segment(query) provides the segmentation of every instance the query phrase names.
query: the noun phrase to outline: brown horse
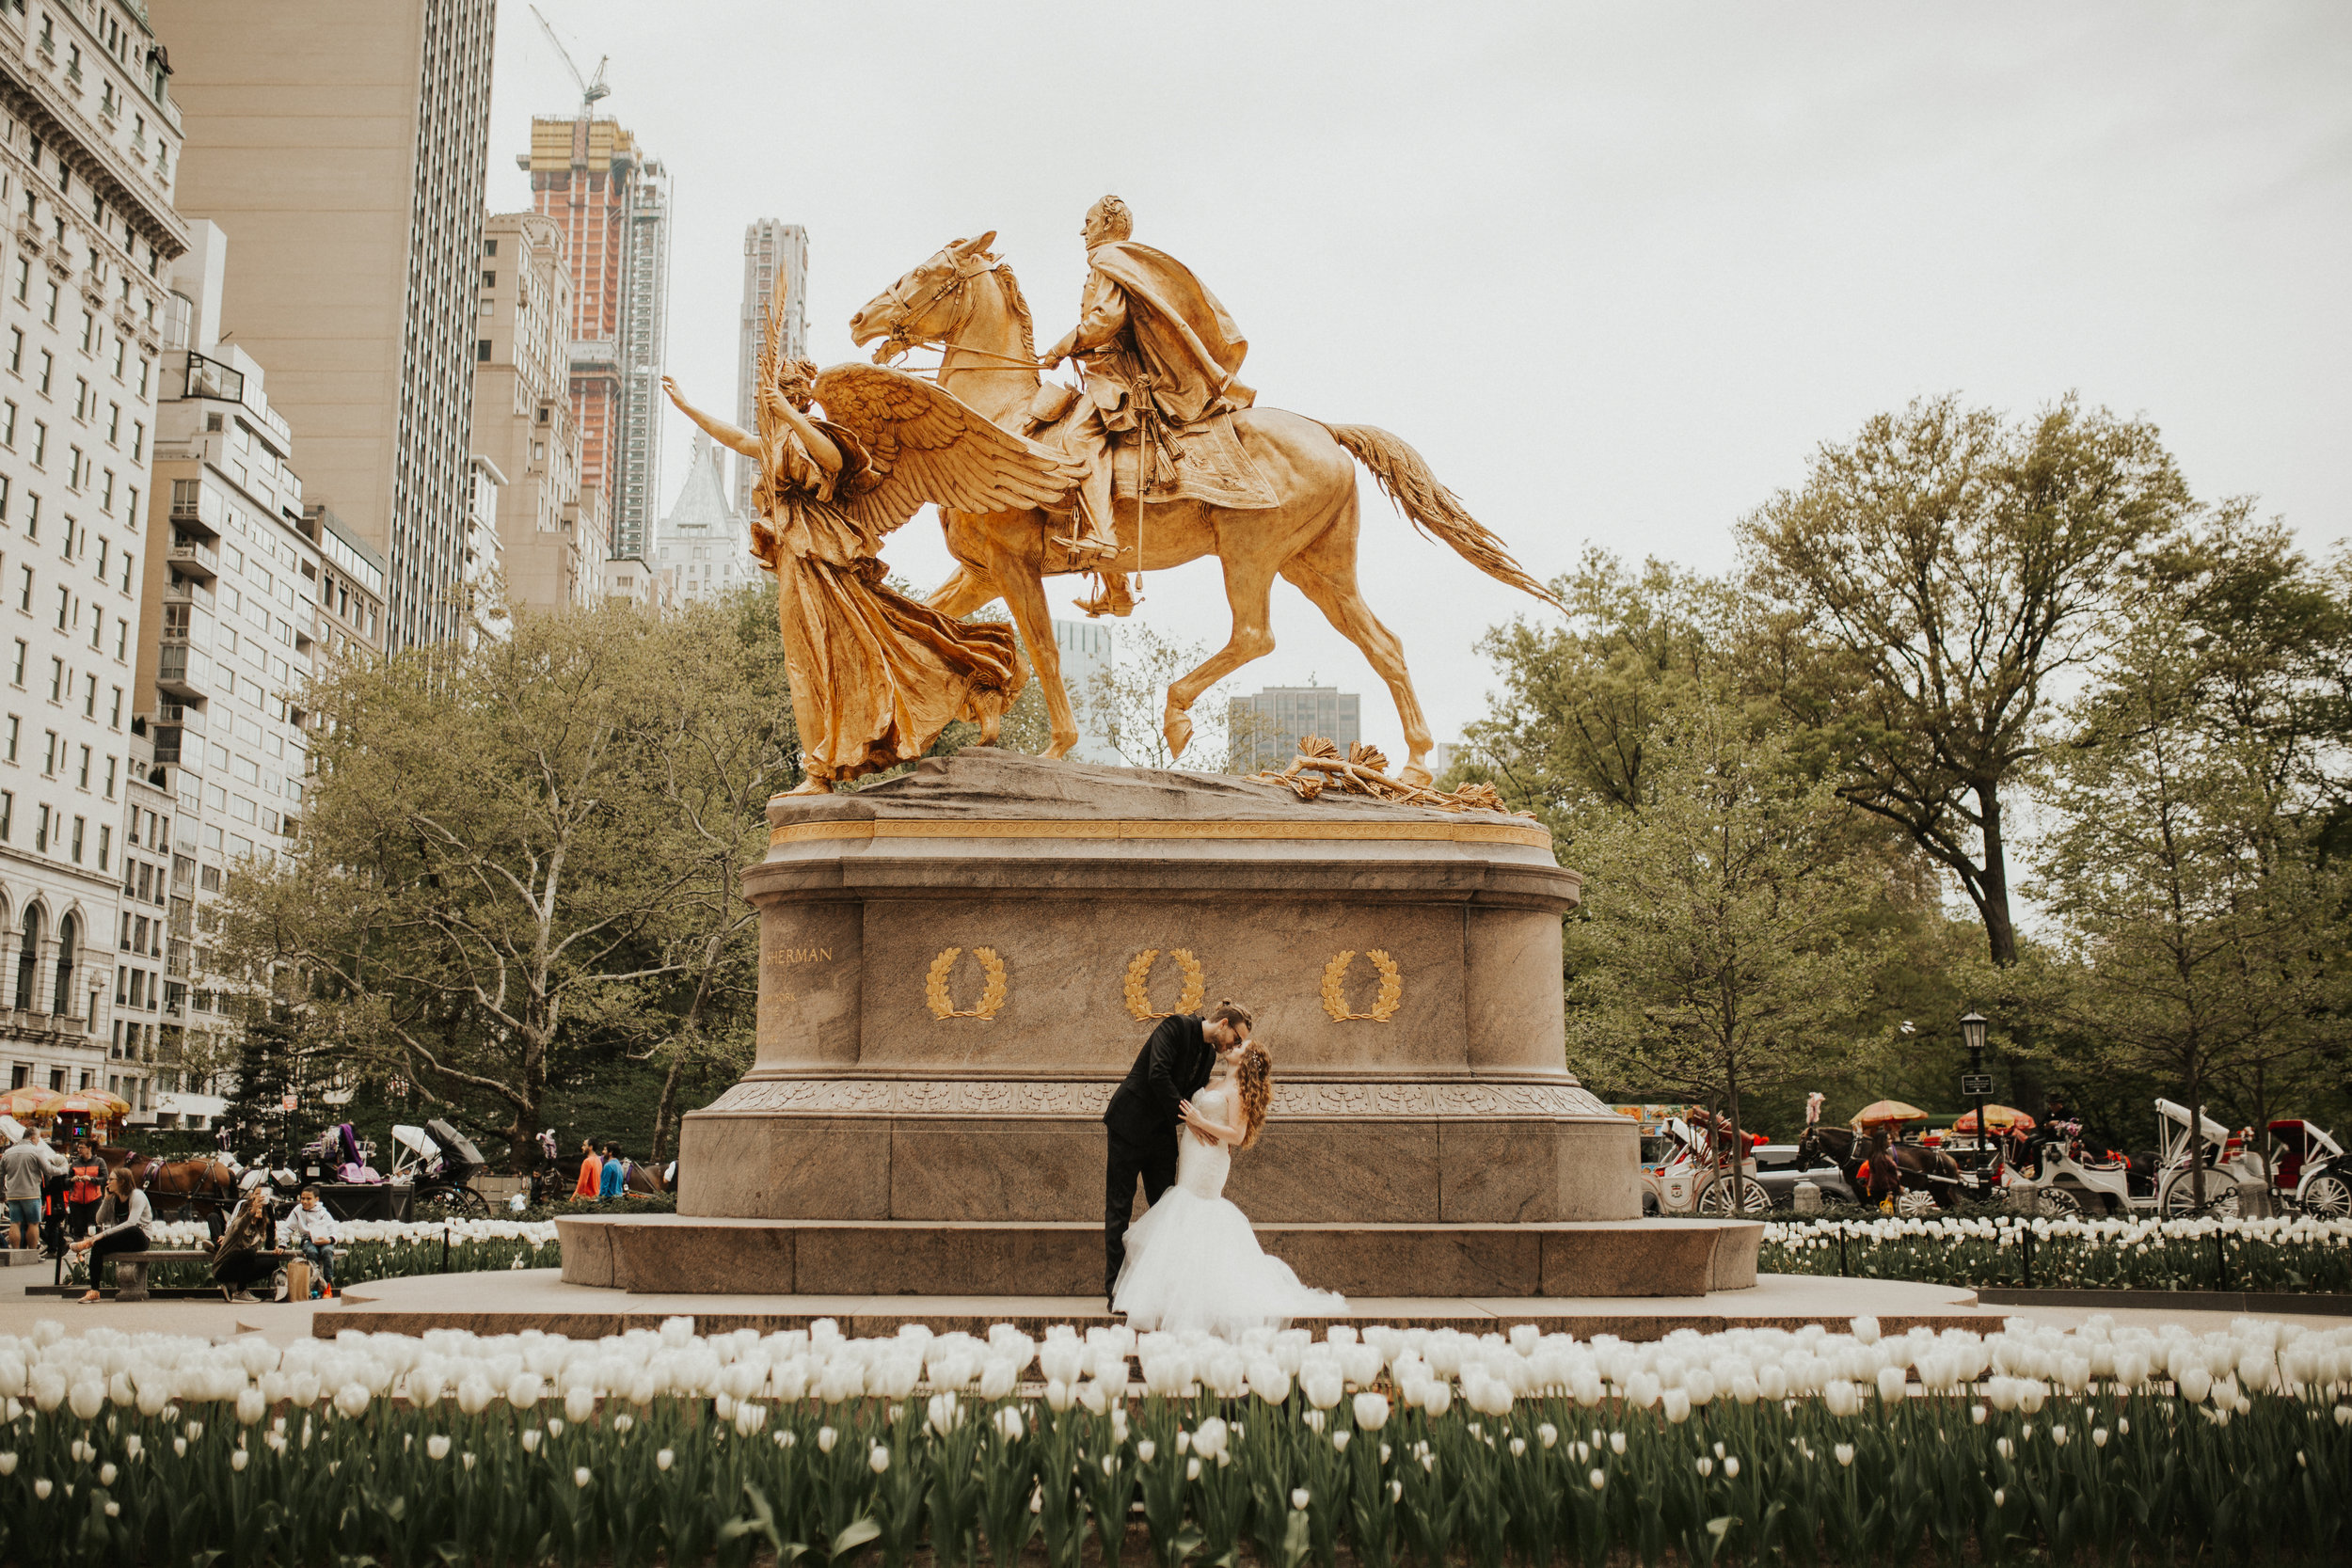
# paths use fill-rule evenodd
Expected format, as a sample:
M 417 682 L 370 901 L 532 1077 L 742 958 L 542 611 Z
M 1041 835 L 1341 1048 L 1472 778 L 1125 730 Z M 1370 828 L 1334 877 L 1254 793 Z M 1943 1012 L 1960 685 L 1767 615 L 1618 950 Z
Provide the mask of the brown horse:
M 1942 1152 L 1899 1143 L 1891 1145 L 1880 1158 L 1890 1159 L 1898 1170 L 1901 1190 L 1928 1192 L 1940 1209 L 1957 1209 L 1961 1200 L 1958 1164 Z M 1818 1158 L 1830 1158 L 1858 1192 L 1875 1192 L 1881 1183 L 1871 1181 L 1865 1167 L 1872 1161 L 1869 1144 L 1846 1129 L 1814 1126 L 1808 1128 L 1798 1145 L 1799 1168 Z
M 1299 415 L 1260 406 L 1233 416 L 1240 441 L 1279 499 L 1271 509 L 1228 510 L 1191 500 L 1117 504 L 1118 570 L 1163 569 L 1212 555 L 1222 565 L 1233 626 L 1225 647 L 1169 687 L 1162 723 L 1172 755 L 1182 755 L 1193 730 L 1187 710 L 1211 685 L 1274 648 L 1269 610 L 1273 579 L 1279 575 L 1297 587 L 1363 655 L 1391 690 L 1407 744 L 1403 779 L 1425 785 L 1432 738 L 1397 640 L 1363 601 L 1357 581 L 1359 525 L 1354 461 L 1361 461 L 1411 521 L 1490 576 L 1556 606 L 1557 599 L 1518 566 L 1502 541 L 1469 515 L 1407 443 L 1373 426 L 1331 426 Z M 1020 433 L 1041 381 L 1030 314 L 1011 268 L 989 249 L 993 232 L 950 244 L 861 309 L 850 321 L 853 342 L 884 340 L 878 362 L 914 345 L 943 350 L 936 382 L 999 426 Z M 1048 544 L 1048 517 L 1039 510 L 977 515 L 942 510 L 946 544 L 961 567 L 929 600 L 932 608 L 960 618 L 1001 596 L 1010 610 L 1043 689 L 1052 728 L 1048 757 L 1066 755 L 1081 736 L 1061 675 L 1043 578 L 1089 569 Z
M 158 1163 L 143 1151 L 117 1146 L 99 1146 L 97 1154 L 109 1172 L 120 1166 L 132 1170 L 135 1183 L 148 1192 L 151 1205 L 160 1212 L 168 1200 L 177 1204 L 183 1213 L 230 1205 L 237 1196 L 236 1175 L 226 1164 L 214 1156 Z

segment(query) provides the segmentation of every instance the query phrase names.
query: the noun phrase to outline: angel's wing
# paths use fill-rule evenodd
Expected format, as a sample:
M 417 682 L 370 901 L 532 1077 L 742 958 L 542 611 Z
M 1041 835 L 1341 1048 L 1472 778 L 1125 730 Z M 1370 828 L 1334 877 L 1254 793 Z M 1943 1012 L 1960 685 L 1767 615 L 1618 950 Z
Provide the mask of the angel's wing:
M 817 380 L 813 392 L 831 421 L 850 431 L 866 449 L 872 477 L 862 493 L 842 498 L 842 504 L 858 521 L 882 532 L 898 528 L 927 502 L 972 514 L 1018 510 L 1062 502 L 1083 475 L 1083 467 L 1053 451 L 1000 428 L 949 392 L 902 372 L 851 361 L 827 369 Z

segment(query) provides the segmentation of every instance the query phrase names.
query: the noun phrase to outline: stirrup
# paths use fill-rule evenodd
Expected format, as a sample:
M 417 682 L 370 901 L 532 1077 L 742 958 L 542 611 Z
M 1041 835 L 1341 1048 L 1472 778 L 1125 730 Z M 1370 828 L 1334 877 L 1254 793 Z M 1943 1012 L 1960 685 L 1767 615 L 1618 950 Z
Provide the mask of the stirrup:
M 1122 547 L 1115 540 L 1106 540 L 1089 534 L 1078 533 L 1073 531 L 1073 536 L 1049 536 L 1049 543 L 1065 549 L 1074 560 L 1084 558 L 1115 558 Z
M 1105 614 L 1122 618 L 1132 615 L 1136 606 L 1136 599 L 1123 572 L 1098 576 L 1099 590 L 1092 597 L 1074 600 L 1074 605 L 1090 618 L 1100 618 Z

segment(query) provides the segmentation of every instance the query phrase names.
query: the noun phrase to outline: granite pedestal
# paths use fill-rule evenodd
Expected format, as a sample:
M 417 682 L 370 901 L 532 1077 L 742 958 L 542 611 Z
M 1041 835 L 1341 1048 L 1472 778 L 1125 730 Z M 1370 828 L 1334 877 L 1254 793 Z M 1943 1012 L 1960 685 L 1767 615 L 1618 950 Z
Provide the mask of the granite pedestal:
M 770 804 L 771 851 L 743 879 L 761 915 L 757 1059 L 743 1082 L 683 1121 L 678 1178 L 679 1219 L 756 1221 L 723 1237 L 668 1237 L 679 1277 L 660 1282 L 655 1230 L 599 1238 L 580 1222 L 564 1223 L 565 1276 L 638 1290 L 779 1291 L 776 1256 L 802 1280 L 820 1255 L 847 1291 L 992 1293 L 1007 1289 L 1009 1259 L 1062 1277 L 1089 1251 L 1099 1282 L 1106 1100 L 1159 1017 L 1231 998 L 1250 1007 L 1276 1068 L 1273 1110 L 1261 1144 L 1236 1156 L 1228 1193 L 1311 1283 L 1359 1291 L 1375 1258 L 1394 1274 L 1371 1293 L 1562 1293 L 1569 1227 L 1639 1221 L 1636 1128 L 1589 1095 L 1564 1068 L 1560 922 L 1581 890 L 1533 820 L 1339 797 L 1302 802 L 1283 787 L 1225 776 L 1113 768 L 974 748 L 850 794 L 780 798 Z M 1636 1226 L 1610 1246 L 1692 1249 Z M 587 1260 L 655 1247 L 620 1275 Z M 1641 1286 L 1642 1267 L 1612 1265 L 1605 1277 Z

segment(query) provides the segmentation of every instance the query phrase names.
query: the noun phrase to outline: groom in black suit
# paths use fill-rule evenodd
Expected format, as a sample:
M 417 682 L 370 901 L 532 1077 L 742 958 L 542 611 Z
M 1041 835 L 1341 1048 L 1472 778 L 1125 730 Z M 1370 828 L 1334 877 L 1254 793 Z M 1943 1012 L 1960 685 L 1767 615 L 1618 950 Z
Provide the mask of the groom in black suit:
M 1148 1204 L 1156 1204 L 1174 1181 L 1178 1159 L 1177 1130 L 1191 1098 L 1208 1084 L 1216 1060 L 1245 1046 L 1253 1023 L 1249 1011 L 1227 1000 L 1201 1015 L 1174 1014 L 1159 1022 L 1110 1101 L 1103 1119 L 1109 1132 L 1105 1226 L 1106 1306 L 1111 1299 L 1125 1258 L 1124 1235 L 1129 1226 L 1136 1182 L 1141 1178 Z

